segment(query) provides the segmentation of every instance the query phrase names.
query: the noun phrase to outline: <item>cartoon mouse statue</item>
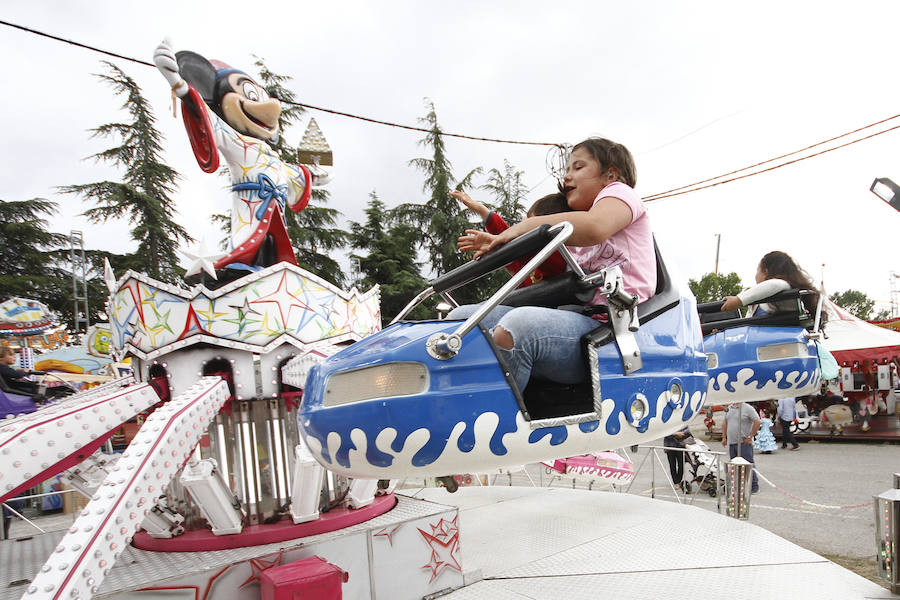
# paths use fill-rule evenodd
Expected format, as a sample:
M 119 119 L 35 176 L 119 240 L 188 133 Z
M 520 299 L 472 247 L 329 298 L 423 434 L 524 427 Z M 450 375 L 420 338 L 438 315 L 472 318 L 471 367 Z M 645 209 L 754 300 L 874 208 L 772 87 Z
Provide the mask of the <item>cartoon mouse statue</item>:
M 297 264 L 287 232 L 284 213 L 287 207 L 298 213 L 307 206 L 313 186 L 326 184 L 331 178 L 316 165 L 311 167 L 284 163 L 267 142 L 277 143 L 279 131 L 280 102 L 247 74 L 218 61 L 211 61 L 194 52 L 184 51 L 174 52 L 170 41 L 166 39 L 155 49 L 154 62 L 181 101 L 183 119 L 194 154 L 202 170 L 211 174 L 219 168 L 219 155 L 225 157 L 231 176 L 232 205 L 229 252 L 214 262 L 201 258 L 213 280 L 223 273 L 229 273 L 228 280 L 282 261 Z M 200 272 L 198 267 L 188 270 L 188 275 Z

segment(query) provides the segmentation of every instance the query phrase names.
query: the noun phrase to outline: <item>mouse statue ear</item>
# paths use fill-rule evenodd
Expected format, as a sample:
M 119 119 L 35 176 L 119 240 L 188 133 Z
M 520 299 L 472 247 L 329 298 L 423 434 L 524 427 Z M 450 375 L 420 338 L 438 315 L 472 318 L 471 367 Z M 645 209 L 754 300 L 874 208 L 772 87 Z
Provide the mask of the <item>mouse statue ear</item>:
M 216 70 L 209 60 L 192 51 L 178 51 L 176 57 L 180 74 L 184 79 L 198 91 L 206 104 L 212 106 L 214 102 L 214 94 L 216 74 Z

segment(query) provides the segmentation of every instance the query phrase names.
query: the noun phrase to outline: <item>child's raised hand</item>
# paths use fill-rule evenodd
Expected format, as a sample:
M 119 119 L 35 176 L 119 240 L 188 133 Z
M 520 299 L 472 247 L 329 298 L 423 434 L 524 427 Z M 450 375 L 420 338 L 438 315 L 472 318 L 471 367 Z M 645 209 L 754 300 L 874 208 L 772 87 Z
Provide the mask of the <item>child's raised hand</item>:
M 483 220 L 489 215 L 490 211 L 485 205 L 480 202 L 474 200 L 466 193 L 460 190 L 456 190 L 449 193 L 451 196 L 461 202 L 466 207 L 474 212 Z
M 458 247 L 461 251 L 468 252 L 474 252 L 475 254 L 473 258 L 477 258 L 484 254 L 491 245 L 495 237 L 498 237 L 484 231 L 467 229 L 465 235 L 458 237 Z

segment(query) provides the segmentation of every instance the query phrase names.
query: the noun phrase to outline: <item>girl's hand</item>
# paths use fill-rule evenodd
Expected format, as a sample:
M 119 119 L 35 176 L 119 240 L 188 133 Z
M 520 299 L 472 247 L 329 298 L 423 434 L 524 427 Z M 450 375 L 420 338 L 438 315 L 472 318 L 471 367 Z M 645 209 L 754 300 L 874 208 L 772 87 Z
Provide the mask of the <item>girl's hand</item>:
M 458 239 L 458 246 L 460 250 L 474 252 L 473 259 L 478 259 L 484 254 L 494 249 L 499 247 L 517 237 L 512 228 L 495 235 L 479 230 L 466 230 L 466 235 L 462 236 Z
M 484 231 L 467 229 L 465 235 L 458 237 L 458 247 L 461 251 L 468 252 L 475 252 L 474 258 L 476 259 L 486 252 L 496 236 Z
M 743 305 L 740 299 L 736 296 L 726 296 L 723 300 L 723 304 L 720 310 L 723 311 L 731 311 L 736 310 Z
M 450 193 L 450 196 L 456 199 L 479 216 L 483 221 L 490 214 L 490 210 L 482 203 L 474 200 L 466 193 L 462 191 L 457 190 Z

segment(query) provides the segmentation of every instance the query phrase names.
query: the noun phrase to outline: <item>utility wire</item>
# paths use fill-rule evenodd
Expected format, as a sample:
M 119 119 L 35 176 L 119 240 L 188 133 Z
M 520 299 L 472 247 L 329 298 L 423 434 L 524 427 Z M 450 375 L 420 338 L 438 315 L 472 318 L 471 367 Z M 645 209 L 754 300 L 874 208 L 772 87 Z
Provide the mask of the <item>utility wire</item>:
M 791 152 L 713 177 L 690 184 L 647 196 L 643 200 L 648 201 L 679 195 L 673 193 L 719 179 L 791 156 L 837 140 L 872 127 L 879 125 L 900 117 L 900 113 L 887 118 L 839 135 Z M 803 159 L 786 162 L 784 165 L 791 164 Z M 875 136 L 871 135 L 856 141 L 864 140 Z M 893 130 L 893 128 L 880 132 L 876 135 Z M 849 144 L 844 144 L 831 149 L 841 148 Z M 769 168 L 756 173 L 762 173 L 773 169 Z M 809 156 L 817 156 L 825 152 L 820 152 Z M 733 181 L 744 177 L 737 177 L 727 181 Z M 704 189 L 711 186 L 704 186 L 695 189 Z
M 16 24 L 0 20 L 0 24 L 40 36 L 59 41 L 78 47 L 121 59 L 152 67 L 156 66 L 152 63 L 136 59 L 77 42 L 32 29 Z
M 769 159 L 714 177 L 647 196 L 643 199 L 648 202 L 681 195 L 749 177 L 770 171 L 836 150 L 900 128 L 897 126 L 809 155 L 754 172 L 712 183 L 716 180 L 797 154 L 900 117 L 900 114 L 870 124 L 792 152 Z M 0 24 L 16 29 L 106 55 L 150 67 L 155 67 L 152 63 L 116 53 L 9 22 L 0 20 Z M 321 107 L 279 99 L 283 103 L 364 121 L 418 132 L 431 133 L 430 129 L 394 123 Z M 548 146 L 557 148 L 563 153 L 566 148 L 565 144 L 546 142 L 536 142 L 500 139 L 441 132 L 440 135 L 477 141 L 526 145 Z
M 153 63 L 122 55 L 85 44 L 80 43 L 9 22 L 0 20 L 0 24 L 92 51 L 151 67 L 156 67 Z M 279 99 L 280 102 L 287 104 L 378 124 L 409 130 L 427 133 L 432 133 L 430 129 L 400 124 L 356 115 L 349 113 L 291 101 Z M 554 147 L 564 145 L 556 142 L 542 142 L 522 141 L 483 137 L 452 133 L 440 132 L 441 136 L 481 141 L 512 144 L 546 146 Z
M 771 171 L 836 150 L 840 149 L 894 130 L 900 129 L 900 125 L 895 126 L 843 144 L 823 150 L 819 152 L 756 171 L 728 179 L 690 189 L 676 188 L 683 191 L 675 191 L 671 193 L 665 192 L 643 199 L 648 202 L 681 195 L 705 189 Z
M 291 105 L 356 119 L 372 123 L 384 125 L 409 130 L 427 133 L 433 133 L 434 129 L 429 129 L 413 126 L 394 123 L 356 115 L 344 112 L 286 100 L 279 98 L 280 102 Z M 441 131 L 440 136 L 452 137 L 472 140 L 512 144 L 531 145 L 557 147 L 562 147 L 565 145 L 560 143 L 521 141 L 473 136 L 461 134 L 448 133 Z

